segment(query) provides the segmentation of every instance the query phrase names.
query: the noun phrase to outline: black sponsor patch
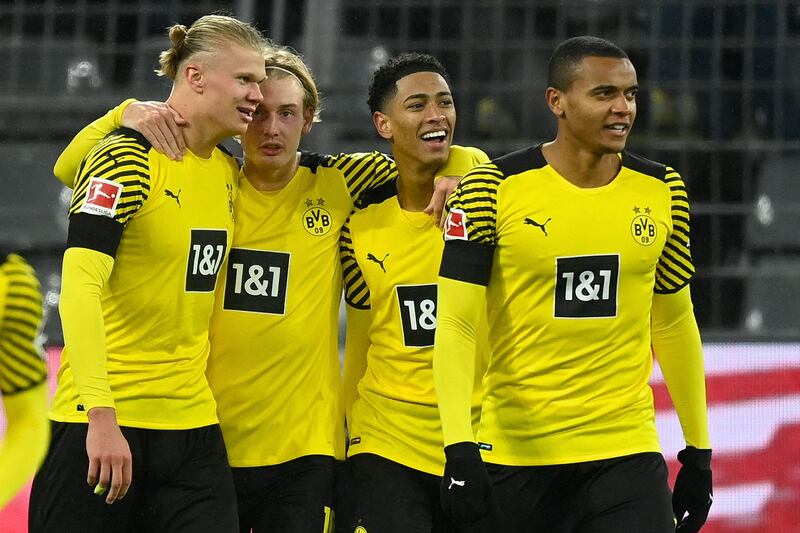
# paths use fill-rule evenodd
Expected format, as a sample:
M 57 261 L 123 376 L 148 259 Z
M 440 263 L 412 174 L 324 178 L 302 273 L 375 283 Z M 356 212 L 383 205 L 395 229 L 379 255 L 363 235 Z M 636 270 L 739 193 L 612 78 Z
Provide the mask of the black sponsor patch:
M 282 252 L 232 248 L 229 257 L 223 309 L 285 315 L 290 253 Z
M 608 318 L 617 316 L 617 303 L 619 268 L 619 254 L 564 257 L 557 258 L 557 267 L 554 300 L 554 317 L 559 318 Z
M 188 259 L 185 289 L 188 292 L 213 292 L 215 287 L 218 272 L 225 259 L 227 244 L 227 230 L 199 229 L 191 229 L 191 241 Z
M 436 326 L 437 284 L 428 284 L 426 285 L 418 285 L 396 286 L 397 296 L 403 331 L 404 344 L 409 347 L 426 347 L 433 346 Z

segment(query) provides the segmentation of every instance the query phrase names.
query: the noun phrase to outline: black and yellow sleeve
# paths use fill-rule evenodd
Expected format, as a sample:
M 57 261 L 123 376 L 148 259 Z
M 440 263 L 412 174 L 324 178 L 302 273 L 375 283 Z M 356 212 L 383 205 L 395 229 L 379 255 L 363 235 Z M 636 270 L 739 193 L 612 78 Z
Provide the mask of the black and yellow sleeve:
M 3 407 L 7 420 L 7 431 L 0 444 L 0 508 L 10 501 L 30 478 L 43 459 L 49 439 L 49 423 L 47 419 L 47 409 L 48 399 L 46 377 L 46 366 L 38 340 L 41 329 L 42 313 L 42 299 L 39 284 L 32 269 L 20 256 L 12 254 L 6 258 L 0 257 L 0 389 Z
M 348 219 L 342 228 L 340 236 L 339 248 L 342 267 L 345 300 L 348 305 L 357 309 L 370 309 L 370 292 L 356 259 L 350 229 L 350 219 Z
M 10 395 L 26 391 L 45 381 L 46 377 L 46 366 L 38 340 L 41 330 L 42 314 L 42 299 L 39 283 L 31 267 L 20 256 L 11 254 L 0 267 L 0 389 L 3 395 Z
M 664 180 L 668 187 L 671 198 L 671 207 L 672 231 L 667 241 L 657 266 L 654 292 L 658 294 L 667 294 L 677 292 L 689 283 L 694 273 L 694 267 L 691 256 L 690 247 L 690 224 L 689 203 L 685 185 L 681 177 L 674 169 L 667 167 Z
M 445 244 L 439 276 L 484 286 L 488 284 L 496 238 L 497 191 L 503 179 L 503 174 L 494 164 L 490 163 L 475 168 L 464 177 L 448 201 L 448 217 L 445 228 Z
M 388 155 L 375 151 L 374 152 L 331 155 L 327 156 L 321 161 L 321 165 L 338 169 L 342 173 L 348 191 L 355 204 L 364 193 L 398 177 L 394 160 Z
M 82 162 L 74 186 L 73 196 L 69 210 L 70 220 L 67 246 L 91 249 L 114 257 L 125 225 L 148 198 L 150 189 L 149 144 L 138 132 L 124 128 L 115 131 L 98 144 Z

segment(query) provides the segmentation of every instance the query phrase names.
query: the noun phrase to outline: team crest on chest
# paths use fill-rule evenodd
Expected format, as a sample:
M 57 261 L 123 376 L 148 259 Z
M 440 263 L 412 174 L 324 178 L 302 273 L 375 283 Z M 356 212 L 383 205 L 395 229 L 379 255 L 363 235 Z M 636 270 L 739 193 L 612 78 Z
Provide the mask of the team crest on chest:
M 302 223 L 305 230 L 310 234 L 316 236 L 323 236 L 329 233 L 332 227 L 332 216 L 328 210 L 324 208 L 326 202 L 323 197 L 315 199 L 306 199 L 305 203 L 306 209 L 302 216 Z
M 232 221 L 236 220 L 235 219 L 234 208 L 234 199 L 233 184 L 226 184 L 227 191 L 228 207 L 229 214 Z
M 634 216 L 631 225 L 631 234 L 634 240 L 641 245 L 646 246 L 652 245 L 656 240 L 658 232 L 656 224 L 651 215 L 652 210 L 648 207 L 641 208 L 636 205 L 633 209 Z

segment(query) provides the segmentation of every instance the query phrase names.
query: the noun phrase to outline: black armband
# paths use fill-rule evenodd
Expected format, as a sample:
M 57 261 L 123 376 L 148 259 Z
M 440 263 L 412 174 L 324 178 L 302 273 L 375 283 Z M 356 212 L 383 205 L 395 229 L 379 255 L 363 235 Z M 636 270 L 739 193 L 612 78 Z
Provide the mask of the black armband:
M 90 249 L 115 257 L 124 227 L 121 223 L 111 218 L 83 213 L 78 213 L 70 216 L 67 243 L 67 247 L 76 247 Z
M 447 240 L 445 244 L 439 275 L 442 277 L 484 286 L 488 286 L 493 260 L 495 246 L 470 241 L 458 240 Z

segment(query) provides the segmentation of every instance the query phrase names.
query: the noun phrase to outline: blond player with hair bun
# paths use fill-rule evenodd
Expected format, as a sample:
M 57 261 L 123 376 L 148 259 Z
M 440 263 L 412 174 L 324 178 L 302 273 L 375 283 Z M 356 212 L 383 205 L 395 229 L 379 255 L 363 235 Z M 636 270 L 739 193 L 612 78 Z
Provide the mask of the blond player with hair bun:
M 209 14 L 188 27 L 177 25 L 170 28 L 171 47 L 161 54 L 161 73 L 174 81 L 167 104 L 186 121 L 182 129 L 187 150 L 180 162 L 158 153 L 142 134 L 127 128 L 115 129 L 90 149 L 69 181 L 73 187 L 67 246 L 63 262 L 60 308 L 65 342 L 51 414 L 53 439 L 47 456 L 32 486 L 29 521 L 31 532 L 169 531 L 182 532 L 236 532 L 238 527 L 234 489 L 212 393 L 204 373 L 209 352 L 208 329 L 217 277 L 227 258 L 233 238 L 233 201 L 237 191 L 238 161 L 217 144 L 225 139 L 245 132 L 262 97 L 259 84 L 265 77 L 263 54 L 266 41 L 252 26 L 230 17 Z

